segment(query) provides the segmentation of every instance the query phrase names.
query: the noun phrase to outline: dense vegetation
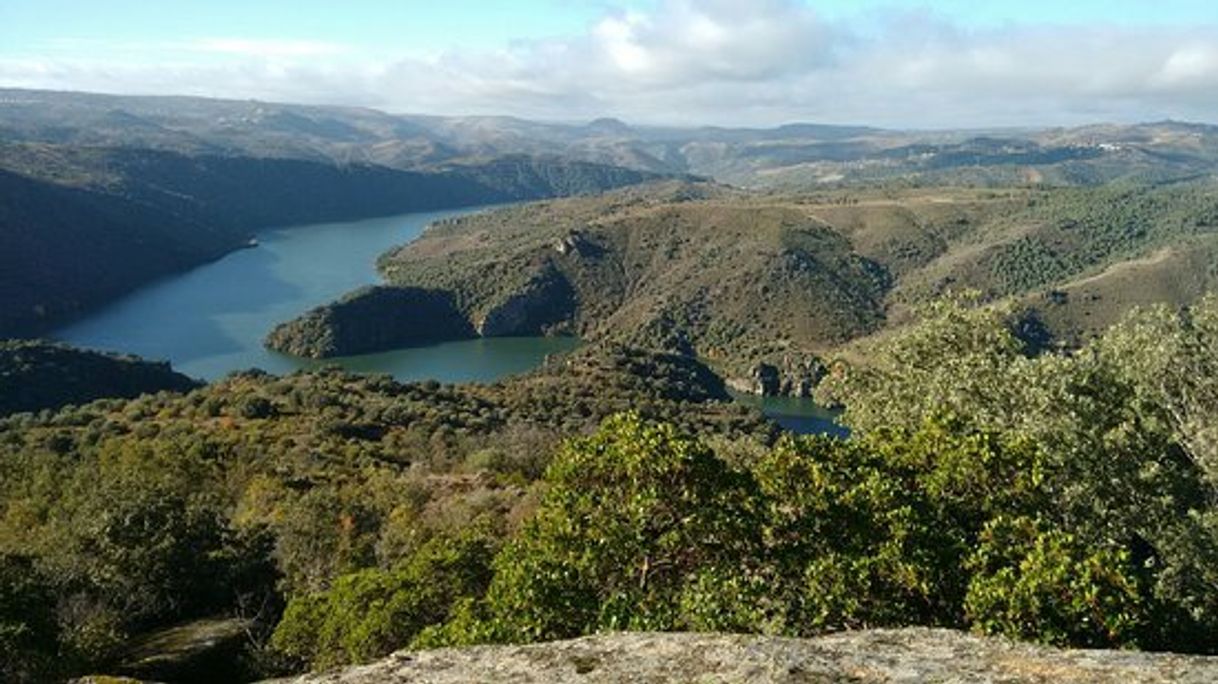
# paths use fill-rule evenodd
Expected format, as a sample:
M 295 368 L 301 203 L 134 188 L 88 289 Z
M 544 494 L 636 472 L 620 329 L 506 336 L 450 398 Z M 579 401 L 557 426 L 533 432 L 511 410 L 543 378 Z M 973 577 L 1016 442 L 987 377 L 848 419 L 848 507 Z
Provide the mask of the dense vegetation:
M 434 539 L 477 527 L 500 540 L 525 517 L 533 502 L 530 485 L 543 471 L 556 444 L 566 436 L 592 430 L 603 417 L 633 408 L 656 420 L 677 421 L 692 433 L 720 435 L 725 441 L 762 444 L 774 439 L 775 431 L 759 414 L 728 403 L 721 380 L 691 360 L 624 349 L 589 349 L 527 376 L 492 386 L 401 385 L 382 377 L 363 377 L 328 371 L 277 378 L 260 373 L 242 373 L 184 395 L 161 393 L 0 419 L 0 597 L 6 597 L 0 615 L 0 678 L 18 682 L 91 669 L 122 669 L 124 646 L 132 635 L 185 619 L 229 612 L 256 620 L 255 638 L 274 625 L 285 599 L 327 589 L 350 571 L 397 568 Z M 277 661 L 270 651 L 253 647 L 247 669 L 274 672 Z
M 0 635 L 9 680 L 120 663 L 125 636 L 192 616 L 234 611 L 258 619 L 246 666 L 259 673 L 364 661 L 401 647 L 551 639 L 607 629 L 720 630 L 805 635 L 849 627 L 920 624 L 957 627 L 1056 644 L 1218 652 L 1218 518 L 1213 505 L 1218 474 L 1218 299 L 1209 297 L 1188 310 L 1143 309 L 1073 354 L 1034 354 L 1009 328 L 1010 312 L 949 299 L 927 309 L 920 324 L 872 343 L 865 366 L 838 364 L 821 388 L 826 400 L 844 402 L 852 438 L 781 437 L 747 411 L 723 402 L 723 382 L 689 358 L 614 348 L 588 349 L 519 379 L 488 387 L 398 383 L 330 371 L 279 378 L 247 372 L 183 396 L 162 394 L 10 418 L 0 424 L 0 594 L 9 598 Z
M 45 409 L 56 409 L 69 404 L 84 404 L 99 398 L 133 398 L 140 395 L 162 391 L 183 392 L 196 388 L 200 383 L 171 370 L 167 363 L 152 363 L 137 358 L 84 351 L 41 341 L 0 340 L 0 416 L 21 412 L 35 412 Z
M 675 429 L 627 415 L 608 420 L 593 437 L 566 442 L 545 472 L 536 509 L 516 535 L 500 545 L 476 530 L 428 548 L 400 568 L 345 576 L 329 589 L 293 599 L 271 643 L 316 667 L 367 659 L 399 646 L 547 640 L 609 629 L 720 630 L 802 635 L 850 627 L 917 624 L 951 626 L 1054 644 L 1214 652 L 1218 601 L 1213 490 L 1217 459 L 1212 425 L 1218 408 L 1218 299 L 1181 314 L 1160 310 L 1139 313 L 1077 355 L 1028 357 L 1000 312 L 941 304 L 922 326 L 875 349 L 875 366 L 840 374 L 828 390 L 851 401 L 845 418 L 856 430 L 854 439 L 786 438 L 769 449 L 726 452 Z M 420 571 L 452 578 L 440 587 L 420 588 Z

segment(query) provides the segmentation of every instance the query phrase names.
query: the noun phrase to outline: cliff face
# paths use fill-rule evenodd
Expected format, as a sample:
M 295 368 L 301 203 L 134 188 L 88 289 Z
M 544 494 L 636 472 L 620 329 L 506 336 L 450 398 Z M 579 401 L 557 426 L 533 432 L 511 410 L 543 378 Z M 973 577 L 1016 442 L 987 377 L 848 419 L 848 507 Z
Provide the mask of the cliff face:
M 504 299 L 490 308 L 477 326 L 479 334 L 485 337 L 541 334 L 549 328 L 566 320 L 573 314 L 575 307 L 575 292 L 563 274 L 547 262 L 518 290 L 508 293 Z
M 969 635 L 949 630 L 913 628 L 846 632 L 810 640 L 738 635 L 629 633 L 600 635 L 567 641 L 518 646 L 490 646 L 397 653 L 376 663 L 335 672 L 307 675 L 291 680 L 300 684 L 368 684 L 383 682 L 426 682 L 433 684 L 468 682 L 568 683 L 573 682 L 825 682 L 1121 682 L 1125 684 L 1180 682 L 1199 684 L 1218 681 L 1218 658 L 1121 651 L 1058 650 Z
M 373 286 L 356 291 L 336 302 L 318 307 L 300 317 L 279 325 L 270 332 L 265 341 L 267 348 L 309 359 L 351 355 L 457 339 L 473 337 L 474 331 L 470 323 L 454 306 L 451 294 L 420 288 Z
M 765 396 L 780 396 L 811 397 L 814 390 L 827 373 L 824 363 L 816 356 L 795 356 L 788 354 L 769 362 L 763 362 L 750 366 L 746 373 L 728 378 L 729 386 L 738 391 Z

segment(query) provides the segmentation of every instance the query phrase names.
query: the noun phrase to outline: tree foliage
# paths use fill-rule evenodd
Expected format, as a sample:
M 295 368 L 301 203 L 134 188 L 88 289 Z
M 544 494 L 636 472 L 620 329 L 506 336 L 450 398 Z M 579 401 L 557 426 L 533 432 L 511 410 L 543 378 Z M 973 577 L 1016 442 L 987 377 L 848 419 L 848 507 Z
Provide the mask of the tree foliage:
M 596 435 L 564 445 L 545 475 L 545 492 L 535 516 L 495 561 L 495 576 L 486 602 L 494 638 L 513 641 L 564 638 L 600 630 L 643 629 L 670 630 L 689 626 L 696 593 L 714 593 L 708 583 L 742 581 L 735 575 L 746 570 L 740 562 L 749 557 L 755 523 L 751 483 L 699 443 L 678 436 L 672 426 L 649 426 L 628 415 L 609 419 Z
M 272 639 L 272 646 L 286 655 L 316 668 L 369 660 L 383 655 L 410 642 L 425 627 L 444 622 L 458 599 L 483 595 L 491 575 L 490 564 L 497 541 L 485 530 L 469 529 L 454 537 L 438 536 L 429 541 L 407 560 L 391 569 L 370 568 L 342 576 L 327 591 L 297 596 L 289 603 Z
M 548 370 L 514 384 L 482 389 L 402 384 L 329 372 L 281 378 L 246 373 L 183 397 L 160 395 L 0 420 L 0 593 L 19 611 L 0 609 L 0 645 L 11 657 L 10 678 L 32 677 L 53 657 L 98 663 L 131 633 L 182 618 L 238 608 L 252 595 L 268 597 L 273 651 L 311 668 L 365 661 L 398 648 L 559 638 L 616 629 L 743 631 L 802 636 L 838 629 L 918 624 L 965 628 L 1054 644 L 1218 652 L 1218 524 L 1211 429 L 1218 422 L 1212 382 L 1218 363 L 1218 300 L 1207 299 L 1191 310 L 1139 312 L 1095 342 L 1069 354 L 1033 354 L 1010 332 L 1005 312 L 950 300 L 930 309 L 927 320 L 875 345 L 866 367 L 839 366 L 826 391 L 844 402 L 852 437 L 747 438 L 749 421 L 714 402 L 715 389 L 687 362 L 634 351 Z M 567 437 L 549 421 L 560 415 L 589 427 L 608 414 L 591 435 Z M 589 379 L 600 379 L 599 397 L 585 394 Z M 641 412 L 615 414 L 634 402 Z

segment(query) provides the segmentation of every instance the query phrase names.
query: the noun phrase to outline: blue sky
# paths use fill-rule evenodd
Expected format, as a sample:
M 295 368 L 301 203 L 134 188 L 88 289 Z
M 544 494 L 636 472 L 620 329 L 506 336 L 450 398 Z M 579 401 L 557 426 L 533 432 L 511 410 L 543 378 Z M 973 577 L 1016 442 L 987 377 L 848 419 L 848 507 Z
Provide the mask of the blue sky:
M 147 43 L 165 40 L 229 36 L 253 39 L 339 42 L 361 45 L 373 50 L 496 47 L 515 39 L 537 38 L 578 30 L 598 15 L 598 5 L 591 3 L 533 0 L 506 2 L 434 2 L 370 0 L 225 0 L 160 2 L 145 0 L 5 0 L 0 6 L 0 52 L 27 54 L 59 50 L 85 49 L 84 42 L 100 52 L 107 49 L 106 44 Z
M 1211 118 L 1218 109 L 1218 7 L 1213 0 L 1060 0 L 1056 2 L 957 0 L 626 0 L 402 1 L 376 0 L 230 0 L 150 2 L 145 0 L 0 0 L 0 86 L 43 87 L 130 93 L 174 93 L 374 106 L 392 110 L 438 113 L 504 113 L 552 119 L 584 118 L 607 113 L 640 122 L 770 124 L 793 120 L 850 121 L 896 126 L 1008 125 L 1158 118 Z
M 95 54 L 127 44 L 155 42 L 169 38 L 204 38 L 221 36 L 351 43 L 378 50 L 426 51 L 501 47 L 515 40 L 544 38 L 577 33 L 612 9 L 649 10 L 656 2 L 591 2 L 576 0 L 342 0 L 176 0 L 6 0 L 0 4 L 0 54 L 21 55 L 91 51 Z M 829 20 L 865 19 L 895 10 L 926 11 L 948 17 L 968 26 L 989 26 L 1010 23 L 1159 25 L 1213 23 L 1218 16 L 1215 0 L 1058 0 L 1054 1 L 1018 0 L 812 0 L 802 3 Z

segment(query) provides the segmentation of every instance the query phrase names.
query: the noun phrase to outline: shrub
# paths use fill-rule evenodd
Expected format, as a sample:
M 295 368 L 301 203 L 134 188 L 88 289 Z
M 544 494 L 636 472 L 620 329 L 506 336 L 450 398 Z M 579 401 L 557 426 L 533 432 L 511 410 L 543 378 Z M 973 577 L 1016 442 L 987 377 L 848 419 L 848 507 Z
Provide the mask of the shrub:
M 1058 529 L 1048 529 L 1033 519 L 1000 517 L 987 524 L 975 552 L 966 564 L 973 573 L 965 602 L 969 620 L 977 631 L 1062 646 L 1115 647 L 1134 646 L 1146 617 L 1142 586 L 1127 550 L 1112 546 L 1088 546 L 1073 535 Z
M 645 425 L 637 416 L 625 415 L 607 420 L 596 435 L 567 443 L 546 472 L 545 492 L 535 516 L 494 561 L 495 576 L 486 599 L 491 627 L 483 631 L 498 640 L 527 641 L 570 637 L 603 629 L 678 629 L 706 622 L 706 611 L 696 606 L 709 582 L 731 583 L 750 558 L 757 557 L 755 491 L 749 476 L 737 472 L 696 441 L 678 436 L 670 425 Z
M 282 653 L 314 668 L 321 668 L 370 660 L 407 645 L 423 628 L 441 623 L 447 619 L 455 602 L 463 598 L 482 595 L 490 579 L 490 563 L 494 549 L 494 542 L 479 530 L 469 530 L 455 537 L 435 537 L 403 564 L 388 570 L 372 568 L 341 576 L 328 591 L 293 597 L 272 637 L 272 646 Z

